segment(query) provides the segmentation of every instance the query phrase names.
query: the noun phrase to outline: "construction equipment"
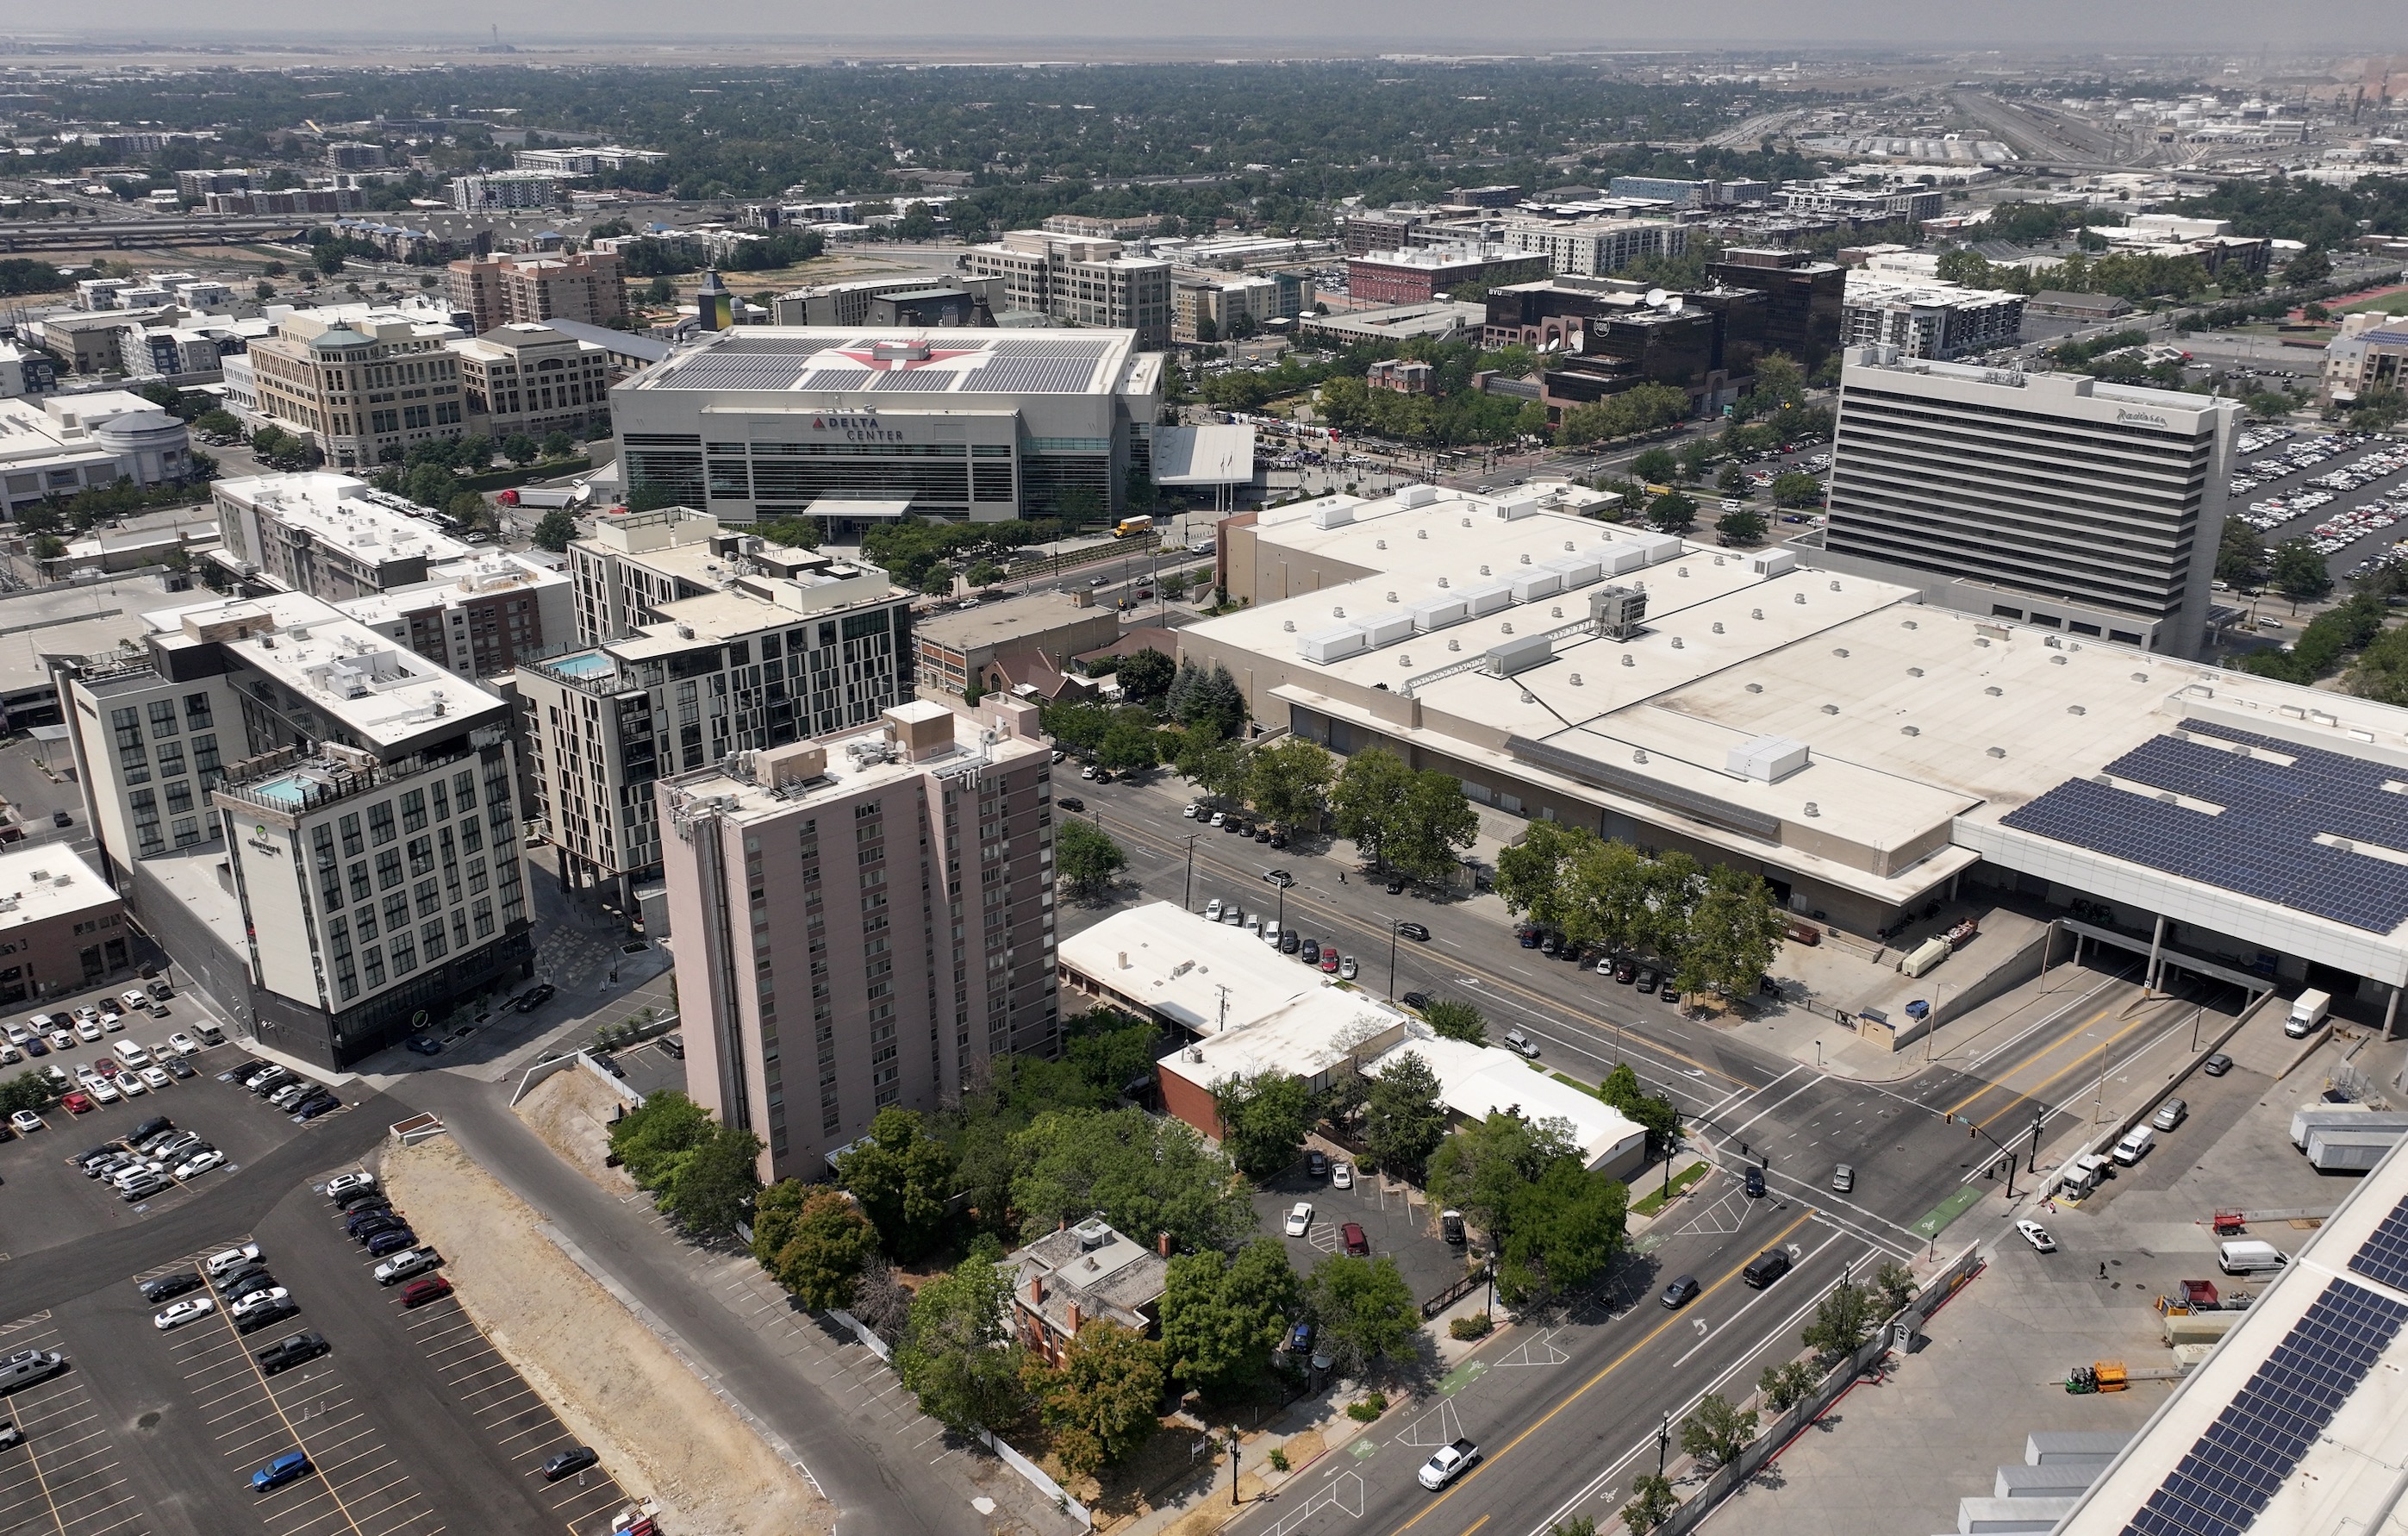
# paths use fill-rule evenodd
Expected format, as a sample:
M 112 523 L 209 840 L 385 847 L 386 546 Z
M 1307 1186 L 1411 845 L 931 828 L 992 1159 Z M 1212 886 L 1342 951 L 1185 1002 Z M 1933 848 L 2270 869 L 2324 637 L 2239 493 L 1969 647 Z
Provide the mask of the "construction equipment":
M 2240 1236 L 2245 1233 L 2246 1224 L 2244 1213 L 2238 1211 L 2216 1211 L 2213 1216 L 2213 1226 L 2214 1234 L 2219 1237 Z
M 2078 1395 L 2125 1391 L 2128 1387 L 2128 1376 L 2124 1361 L 2101 1361 L 2071 1368 L 2065 1384 L 2068 1394 Z

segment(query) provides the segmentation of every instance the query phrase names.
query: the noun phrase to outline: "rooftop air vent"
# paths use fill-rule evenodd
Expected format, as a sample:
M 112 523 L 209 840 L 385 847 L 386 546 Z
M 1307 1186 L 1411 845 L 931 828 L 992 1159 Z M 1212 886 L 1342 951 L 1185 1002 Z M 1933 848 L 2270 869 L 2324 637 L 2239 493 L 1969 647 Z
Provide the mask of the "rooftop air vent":
M 1488 576 L 1492 574 L 1490 566 L 1486 564 L 1482 564 L 1479 568 L 1479 573 L 1483 576 Z
M 1520 696 L 1521 703 L 1529 704 L 1537 702 L 1535 696 L 1526 690 Z
M 1342 607 L 1333 607 L 1333 617 L 1343 619 L 1346 616 Z
M 1441 576 L 1438 578 L 1437 583 L 1440 588 L 1444 589 L 1449 587 L 1450 583 L 1449 578 Z
M 1529 553 L 1526 552 L 1521 554 L 1519 564 L 1527 565 L 1531 564 L 1531 557 Z
M 1676 568 L 1676 574 L 1679 578 L 1685 579 L 1690 575 L 1688 568 L 1684 565 Z
M 1720 567 L 1725 564 L 1725 557 L 1721 555 L 1714 555 L 1714 562 L 1715 566 Z
M 2131 675 L 2132 681 L 2142 683 L 2149 682 L 2149 676 L 2144 672 L 2136 672 Z
M 1509 622 L 1500 624 L 1500 633 L 1507 635 L 1514 634 L 1513 625 Z
M 1984 692 L 1987 696 L 2002 696 L 2002 689 L 1996 685 L 1985 686 Z
M 1385 594 L 1385 600 L 1393 605 L 1399 600 L 1397 592 L 1390 591 Z
M 1383 551 L 1387 548 L 1386 541 L 1383 538 L 1375 540 L 1375 548 Z
M 1809 818 L 1818 818 L 1820 813 L 1817 802 L 1809 801 L 1804 804 L 1803 814 Z
M 1400 666 L 1410 667 L 1412 664 L 1410 655 L 1406 653 L 1399 653 L 1398 659 Z
M 2068 713 L 2078 716 L 2087 713 L 2086 707 L 2080 704 L 2068 705 Z
M 1850 653 L 1846 648 L 1835 648 L 1832 653 L 1835 657 L 1844 659 L 1848 657 Z
M 1643 748 L 1634 751 L 1633 763 L 1641 765 L 1645 764 L 1650 760 Z
M 1460 524 L 1465 527 L 1469 527 L 1472 524 L 1469 517 L 1466 516 L 1460 519 Z
M 1807 604 L 1807 597 L 1802 592 L 1794 595 L 1794 602 L 1801 606 Z
M 1919 627 L 1916 621 L 1911 619 L 1902 621 L 1902 627 L 1910 630 L 1914 630 Z
M 1918 667 L 1910 667 L 1907 670 L 1908 675 L 1912 677 L 1921 677 L 1925 675 L 1924 669 Z
M 1627 652 L 1621 656 L 1621 665 L 1627 668 L 1635 667 L 1635 655 Z
M 1416 531 L 1416 538 L 1426 541 L 1428 534 L 1426 529 L 1420 529 Z
M 1582 686 L 1582 677 L 1580 673 L 1575 672 L 1569 675 L 1569 682 L 1571 686 Z
M 1550 617 L 1559 619 L 1564 616 L 1561 605 L 1552 605 L 1550 610 Z
M 2049 658 L 2052 665 L 2063 666 L 2068 664 L 2068 658 L 2061 653 Z
M 1670 647 L 1676 650 L 1684 648 L 1684 642 L 1680 637 L 1676 636 L 1671 638 L 1670 642 Z
M 1296 632 L 1296 625 L 1293 620 L 1287 620 L 1283 623 L 1283 632 L 1291 633 Z
M 1712 625 L 1712 633 L 1719 635 L 1725 633 L 1725 628 L 1722 621 L 1714 621 Z
M 1563 547 L 1567 553 L 1573 552 L 1575 547 L 1573 542 L 1570 540 L 1566 540 Z
M 1991 642 L 1987 637 L 1977 637 L 1974 641 L 1977 647 L 1986 648 L 1990 646 Z
M 1821 707 L 1821 711 L 1828 715 L 1837 715 L 1840 711 L 1838 705 L 1827 703 Z
M 1764 691 L 1762 683 L 1750 682 L 1745 686 L 1746 691 L 1752 694 L 1760 694 Z
M 2003 759 L 2006 754 L 2003 748 L 1994 746 L 1986 749 L 1986 755 L 1995 758 Z
M 1761 620 L 1765 617 L 1763 610 L 1759 608 L 1751 609 L 1751 619 Z
M 1836 592 L 1842 590 L 1841 582 L 1836 580 L 1829 582 L 1829 590 Z
M 1450 638 L 1447 642 L 1447 648 L 1449 652 L 1459 652 L 1461 648 L 1459 639 Z
M 1920 728 L 1913 725 L 1908 725 L 1901 727 L 1901 734 L 1911 737 L 1920 736 Z

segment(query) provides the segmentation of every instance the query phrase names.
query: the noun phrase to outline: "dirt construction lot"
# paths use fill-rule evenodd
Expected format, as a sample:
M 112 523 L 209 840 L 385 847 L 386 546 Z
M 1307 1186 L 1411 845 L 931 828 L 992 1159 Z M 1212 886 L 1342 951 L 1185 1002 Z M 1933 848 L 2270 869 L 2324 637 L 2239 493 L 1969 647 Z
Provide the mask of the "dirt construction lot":
M 574 1435 L 596 1450 L 632 1495 L 659 1501 L 664 1526 L 685 1536 L 780 1536 L 832 1529 L 836 1512 L 801 1475 L 781 1460 L 639 1321 L 543 1235 L 534 1213 L 446 1138 L 385 1152 L 381 1172 L 395 1201 L 411 1212 L 419 1233 L 443 1253 L 457 1293 L 494 1344 L 552 1402 Z

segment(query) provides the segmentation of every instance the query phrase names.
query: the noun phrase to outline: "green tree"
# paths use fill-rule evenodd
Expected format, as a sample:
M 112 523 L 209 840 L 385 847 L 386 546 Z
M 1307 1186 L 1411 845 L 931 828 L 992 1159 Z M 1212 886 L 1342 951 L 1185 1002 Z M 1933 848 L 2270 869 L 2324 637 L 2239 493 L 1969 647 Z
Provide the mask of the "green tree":
M 1394 753 L 1374 746 L 1352 754 L 1340 773 L 1330 799 L 1336 833 L 1355 842 L 1365 860 L 1375 866 L 1381 865 L 1414 775 Z
M 648 1095 L 644 1103 L 614 1122 L 609 1130 L 609 1147 L 639 1186 L 650 1187 L 666 1174 L 675 1161 L 702 1144 L 710 1136 L 713 1124 L 707 1111 L 682 1092 L 669 1088 Z
M 822 1310 L 850 1307 L 860 1275 L 880 1249 L 878 1231 L 854 1201 L 835 1190 L 817 1187 L 803 1201 L 791 1225 L 791 1229 L 767 1265 L 777 1282 L 810 1309 Z M 756 1253 L 760 1230 L 756 1223 Z
M 881 1112 L 872 1122 L 867 1135 L 837 1161 L 838 1181 L 854 1195 L 890 1256 L 907 1264 L 935 1251 L 946 1234 L 946 1205 L 953 1190 L 953 1162 L 948 1146 L 926 1133 L 919 1113 L 892 1107 Z
M 1828 1292 L 1818 1304 L 1815 1318 L 1803 1331 L 1802 1343 L 1833 1359 L 1848 1356 L 1864 1343 L 1880 1319 L 1871 1287 L 1849 1281 Z
M 525 433 L 513 433 L 505 438 L 500 445 L 502 454 L 514 465 L 523 467 L 530 464 L 538 456 L 540 450 L 536 439 Z
M 1127 864 L 1126 854 L 1116 841 L 1086 821 L 1071 817 L 1056 826 L 1055 844 L 1057 880 L 1072 897 L 1085 898 L 1100 895 L 1109 885 L 1112 875 Z
M 1754 996 L 1786 931 L 1787 919 L 1765 882 L 1757 875 L 1719 864 L 1704 871 L 1702 888 L 1690 911 L 1679 945 L 1676 981 L 1685 994 L 1715 987 L 1735 1000 Z
M 1873 1284 L 1879 1294 L 1880 1310 L 1884 1317 L 1894 1314 L 1912 1301 L 1919 1287 L 1911 1270 L 1902 1264 L 1893 1261 L 1884 1265 L 1875 1274 Z
M 1758 1388 L 1762 1400 L 1768 1409 L 1776 1414 L 1783 1413 L 1810 1395 L 1820 1382 L 1821 1375 L 1810 1361 L 1792 1360 L 1779 1365 L 1768 1365 L 1760 1374 Z
M 1163 700 L 1175 676 L 1175 668 L 1170 658 L 1155 649 L 1149 647 L 1121 657 L 1116 672 L 1124 697 L 1137 703 L 1157 703 Z
M 1517 1113 L 1499 1110 L 1450 1134 L 1429 1160 L 1427 1190 L 1441 1206 L 1460 1209 L 1502 1245 L 1511 1242 L 1516 1199 L 1555 1161 L 1574 1157 L 1570 1124 L 1557 1118 L 1534 1124 Z
M 565 508 L 555 508 L 547 510 L 533 529 L 532 540 L 539 548 L 555 553 L 563 553 L 577 536 L 578 529 L 574 515 Z
M 1644 1536 L 1663 1524 L 1679 1505 L 1668 1478 L 1657 1474 L 1641 1474 L 1633 1485 L 1633 1497 L 1621 1512 L 1621 1517 L 1631 1536 Z
M 193 426 L 205 435 L 220 438 L 240 438 L 242 430 L 238 418 L 222 409 L 213 409 L 204 412 L 194 421 Z
M 1510 912 L 1541 926 L 1564 929 L 1570 936 L 1579 924 L 1570 870 L 1581 852 L 1597 839 L 1593 832 L 1556 821 L 1541 819 L 1529 822 L 1521 837 L 1499 851 L 1491 885 Z M 1594 936 L 1584 933 L 1575 936 L 1578 942 Z
M 343 251 L 338 244 L 329 241 L 313 247 L 312 258 L 313 264 L 321 273 L 330 277 L 341 273 L 345 268 L 345 259 Z
M 64 539 L 53 534 L 45 534 L 36 537 L 29 551 L 36 560 L 48 561 L 61 559 L 67 553 L 68 546 Z
M 1478 834 L 1478 817 L 1456 777 L 1438 770 L 1425 770 L 1412 774 L 1379 847 L 1383 862 L 1427 885 L 1441 885 L 1456 873 L 1460 852 L 1472 846 Z
M 1253 752 L 1246 796 L 1260 817 L 1279 825 L 1292 828 L 1317 825 L 1336 771 L 1335 760 L 1326 748 L 1309 739 L 1290 737 L 1275 744 Z
M 695 1233 L 716 1234 L 732 1230 L 747 1213 L 758 1188 L 756 1164 L 764 1143 L 752 1132 L 734 1127 L 715 1126 L 700 1143 L 671 1163 L 654 1184 L 657 1207 Z
M 1063 749 L 1082 752 L 1092 751 L 1100 745 L 1114 718 L 1112 711 L 1101 703 L 1092 700 L 1072 700 L 1042 706 L 1039 717 L 1040 727 Z
M 973 1256 L 950 1272 L 921 1286 L 910 1306 L 909 1323 L 894 1358 L 905 1386 L 915 1394 L 921 1411 L 958 1433 L 1000 1429 L 1017 1421 L 1027 1404 L 1020 1378 L 1021 1348 L 1011 1334 L 1010 1280 L 996 1264 Z
M 756 1198 L 752 1225 L 753 1231 L 752 1249 L 755 1258 L 767 1269 L 772 1264 L 778 1251 L 793 1234 L 802 1207 L 819 1186 L 806 1184 L 790 1177 L 763 1189 Z
M 1760 1416 L 1754 1411 L 1741 1412 L 1719 1394 L 1707 1394 L 1679 1427 L 1680 1445 L 1684 1454 L 1719 1466 L 1727 1465 L 1756 1438 Z
M 1598 1087 L 1598 1098 L 1648 1132 L 1650 1156 L 1670 1149 L 1678 1137 L 1680 1120 L 1677 1106 L 1667 1097 L 1645 1095 L 1628 1063 L 1619 1064 Z
M 2220 534 L 2214 576 L 2234 586 L 2254 587 L 2266 581 L 2268 553 L 2258 532 L 2238 518 L 2227 518 Z
M 1252 1076 L 1223 1079 L 1213 1088 L 1221 1144 L 1241 1171 L 1257 1180 L 1268 1179 L 1296 1163 L 1302 1154 L 1304 1140 L 1311 1127 L 1311 1092 L 1302 1080 L 1274 1068 Z
M 545 436 L 540 441 L 540 455 L 547 459 L 557 459 L 568 457 L 576 452 L 577 446 L 576 440 L 566 431 L 555 429 Z
M 1457 999 L 1433 999 L 1422 1011 L 1425 1019 L 1440 1037 L 1478 1045 L 1486 1044 L 1485 1018 L 1474 1005 Z
M 2291 602 L 2294 614 L 2300 603 L 2320 599 L 2332 592 L 2334 583 L 2326 556 L 2304 536 L 2285 540 L 2272 550 L 2272 577 L 2274 587 Z
M 1175 761 L 1180 773 L 1209 797 L 1235 803 L 1243 801 L 1252 783 L 1254 748 L 1247 742 L 1224 735 L 1206 725 L 1183 731 Z
M 1750 509 L 1742 508 L 1723 512 L 1715 524 L 1716 530 L 1727 544 L 1742 546 L 1757 542 L 1765 537 L 1768 525 L 1763 516 Z
M 1114 714 L 1096 750 L 1098 765 L 1116 772 L 1135 772 L 1154 767 L 1160 758 L 1156 734 L 1140 711 L 1133 707 Z
M 1217 1253 L 1182 1254 L 1169 1260 L 1160 1315 L 1162 1340 L 1173 1376 L 1211 1397 L 1231 1395 L 1249 1387 L 1267 1369 L 1283 1339 L 1289 1319 L 1300 1314 L 1304 1292 L 1283 1245 L 1277 1238 L 1258 1237 L 1229 1257 Z
M 1649 503 L 1646 513 L 1649 523 L 1660 531 L 1677 534 L 1694 525 L 1698 509 L 1695 500 L 1683 493 L 1672 491 L 1657 496 Z
M 1022 1238 L 1034 1239 L 1068 1221 L 1082 1221 L 1099 1211 L 1115 1228 L 1142 1240 L 1168 1231 L 1177 1248 L 1196 1251 L 1230 1249 L 1254 1229 L 1256 1219 L 1248 1193 L 1226 1156 L 1210 1148 L 1185 1123 L 1129 1109 L 1106 1112 L 1074 1110 L 1043 1112 L 1008 1141 L 1014 1170 L 1010 1183 L 1010 1203 L 1020 1215 Z
M 1060 1366 L 1044 1369 L 1032 1359 L 1027 1384 L 1041 1420 L 1054 1433 L 1054 1447 L 1064 1468 L 1074 1475 L 1090 1475 L 1138 1452 L 1159 1428 L 1158 1411 L 1164 1388 L 1164 1346 L 1138 1332 L 1106 1320 L 1084 1322 L 1065 1349 Z
M 1500 1294 L 1510 1302 L 1575 1291 L 1601 1275 L 1626 1244 L 1628 1189 L 1622 1182 L 1584 1168 L 1577 1156 L 1561 1156 L 1549 1161 L 1538 1176 L 1515 1191 L 1499 1260 L 1498 1282 Z
M 1398 1055 L 1375 1076 L 1369 1089 L 1363 1115 L 1364 1142 L 1379 1169 L 1411 1181 L 1420 1181 L 1431 1155 L 1444 1140 L 1447 1115 L 1440 1101 L 1440 1086 L 1434 1073 L 1419 1053 L 1408 1051 Z
M 1664 447 L 1652 447 L 1637 454 L 1630 463 L 1631 472 L 1643 481 L 1659 484 L 1670 481 L 1674 476 L 1677 461 L 1673 452 Z
M 1797 510 L 1819 507 L 1823 502 L 1824 484 L 1816 476 L 1798 470 L 1787 470 L 1774 477 L 1770 489 L 1775 505 L 1783 509 Z
M 1698 436 L 1684 443 L 1676 454 L 1681 478 L 1685 481 L 1695 481 L 1702 477 L 1706 468 L 1713 463 L 1720 452 L 1712 438 Z
M 1305 1284 L 1309 1303 L 1319 1327 L 1319 1342 L 1342 1374 L 1358 1375 L 1370 1360 L 1402 1355 L 1420 1327 L 1419 1308 L 1391 1256 L 1369 1258 L 1332 1254 L 1315 1265 Z
M 55 1101 L 57 1097 L 48 1081 L 37 1072 L 28 1069 L 0 1083 L 0 1113 L 12 1113 L 19 1111 L 46 1112 Z

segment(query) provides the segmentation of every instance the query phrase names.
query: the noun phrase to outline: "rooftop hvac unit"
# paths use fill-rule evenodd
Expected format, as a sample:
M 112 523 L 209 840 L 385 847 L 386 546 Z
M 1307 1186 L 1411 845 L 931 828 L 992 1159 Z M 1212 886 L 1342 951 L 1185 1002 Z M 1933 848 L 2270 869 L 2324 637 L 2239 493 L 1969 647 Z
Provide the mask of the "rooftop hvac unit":
M 1727 770 L 1734 775 L 1768 783 L 1777 782 L 1810 764 L 1810 750 L 1805 744 L 1782 737 L 1765 734 L 1730 747 L 1727 754 Z
M 1795 550 L 1778 549 L 1759 553 L 1749 556 L 1749 568 L 1756 575 L 1769 578 L 1785 574 L 1799 567 L 1799 560 Z
M 1416 483 L 1403 487 L 1396 493 L 1394 499 L 1400 508 L 1410 509 L 1425 507 L 1433 504 L 1438 498 L 1438 489 L 1432 485 Z
M 1358 653 L 1367 648 L 1367 638 L 1362 628 L 1354 624 L 1347 624 L 1298 638 L 1297 653 L 1306 660 L 1326 665 Z
M 1426 599 L 1408 605 L 1405 611 L 1411 617 L 1417 632 L 1426 633 L 1463 622 L 1469 616 L 1465 602 L 1460 596 L 1451 596 Z
M 1609 576 L 1618 576 L 1643 568 L 1649 563 L 1646 552 L 1638 545 L 1629 543 L 1617 543 L 1599 552 L 1598 556 L 1604 573 Z
M 1646 613 L 1647 596 L 1643 588 L 1609 585 L 1590 593 L 1590 615 L 1599 637 L 1627 640 L 1639 631 Z
M 1491 648 L 1485 653 L 1484 670 L 1493 676 L 1507 677 L 1550 661 L 1553 654 L 1553 640 L 1544 635 L 1521 638 Z
M 1560 555 L 1544 563 L 1544 567 L 1561 573 L 1565 591 L 1586 586 L 1602 579 L 1604 567 L 1602 557 L 1598 552 Z
M 1410 612 L 1398 610 L 1360 621 L 1368 647 L 1384 647 L 1410 638 L 1415 631 L 1415 619 Z
M 1515 602 L 1528 602 L 1552 596 L 1562 590 L 1563 582 L 1562 574 L 1557 571 L 1540 569 L 1515 578 L 1510 584 Z
M 1470 617 L 1484 616 L 1503 610 L 1513 601 L 1512 583 L 1505 581 L 1494 581 L 1467 590 L 1462 596 Z
M 1496 509 L 1498 519 L 1505 521 L 1517 521 L 1535 514 L 1541 509 L 1539 499 L 1533 495 L 1518 495 L 1498 502 Z
M 1330 529 L 1351 524 L 1355 519 L 1354 509 L 1350 506 L 1327 506 L 1315 510 L 1312 517 L 1313 526 L 1322 529 Z
M 1643 551 L 1648 565 L 1659 564 L 1679 557 L 1683 553 L 1684 545 L 1676 536 L 1661 533 L 1641 533 L 1633 536 L 1633 540 Z

